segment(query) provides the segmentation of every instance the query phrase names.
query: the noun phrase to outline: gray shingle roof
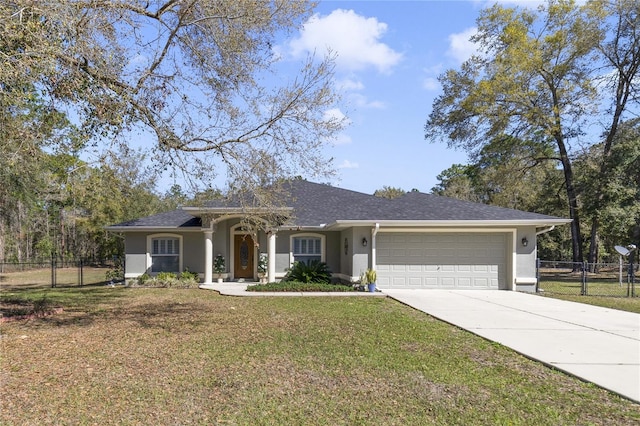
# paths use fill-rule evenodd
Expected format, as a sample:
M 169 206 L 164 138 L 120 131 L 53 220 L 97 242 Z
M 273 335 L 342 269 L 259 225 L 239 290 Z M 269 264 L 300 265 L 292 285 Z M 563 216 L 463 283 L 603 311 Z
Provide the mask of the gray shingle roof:
M 329 224 L 337 220 L 344 221 L 357 221 L 361 220 L 374 221 L 530 221 L 544 221 L 561 219 L 556 217 L 499 207 L 417 192 L 410 192 L 396 199 L 388 199 L 325 185 L 299 180 L 291 182 L 290 192 L 292 196 L 290 205 L 294 207 L 297 224 L 303 226 L 308 225 Z
M 556 222 L 564 220 L 556 217 L 470 202 L 418 192 L 410 192 L 396 199 L 388 199 L 358 192 L 303 180 L 293 180 L 284 185 L 286 195 L 285 204 L 293 209 L 293 226 L 318 226 L 322 224 L 331 224 L 337 221 L 369 221 L 373 222 L 396 221 L 520 221 Z M 112 227 L 200 227 L 200 220 L 181 210 L 173 211 L 122 223 Z M 207 203 L 207 207 L 240 207 L 238 203 L 217 200 Z
M 201 222 L 200 218 L 195 217 L 188 213 L 180 209 L 179 209 L 150 216 L 123 222 L 112 226 L 113 227 L 133 227 L 172 228 L 178 228 L 201 227 Z

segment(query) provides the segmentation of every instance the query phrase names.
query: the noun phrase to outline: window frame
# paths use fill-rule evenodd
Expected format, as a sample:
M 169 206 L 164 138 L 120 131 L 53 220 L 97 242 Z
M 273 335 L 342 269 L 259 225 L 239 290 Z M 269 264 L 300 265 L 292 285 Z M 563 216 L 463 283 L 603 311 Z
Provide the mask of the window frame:
M 160 273 L 152 271 L 154 257 L 165 257 L 174 256 L 177 254 L 154 254 L 153 250 L 154 248 L 154 241 L 163 240 L 177 240 L 178 248 L 178 271 L 163 271 L 166 272 L 180 273 L 184 270 L 183 265 L 183 236 L 178 234 L 166 233 L 160 233 L 158 234 L 151 234 L 147 236 L 147 254 L 146 252 L 147 259 L 146 270 L 151 276 Z
M 290 266 L 295 262 L 296 257 L 320 257 L 320 262 L 325 262 L 326 242 L 326 236 L 322 234 L 312 233 L 298 233 L 290 235 Z M 311 254 L 307 253 L 295 253 L 295 241 L 299 239 L 302 240 L 320 240 L 320 253 L 315 253 Z

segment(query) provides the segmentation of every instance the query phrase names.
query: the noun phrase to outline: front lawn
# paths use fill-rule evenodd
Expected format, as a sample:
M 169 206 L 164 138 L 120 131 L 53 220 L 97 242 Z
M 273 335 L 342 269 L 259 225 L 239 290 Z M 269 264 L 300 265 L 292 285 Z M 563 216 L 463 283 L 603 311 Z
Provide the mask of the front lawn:
M 65 311 L 47 317 L 2 323 L 0 383 L 0 425 L 78 424 L 261 424 L 375 424 L 420 425 L 501 424 L 518 425 L 605 424 L 628 425 L 640 423 L 640 405 L 530 360 L 511 351 L 386 298 L 329 298 L 317 297 L 253 298 L 223 297 L 210 290 L 88 287 L 0 293 L 0 298 L 45 298 Z
M 632 312 L 640 314 L 640 297 L 621 297 L 599 296 L 588 296 L 572 295 L 553 293 L 544 293 L 545 296 L 571 301 L 609 308 Z

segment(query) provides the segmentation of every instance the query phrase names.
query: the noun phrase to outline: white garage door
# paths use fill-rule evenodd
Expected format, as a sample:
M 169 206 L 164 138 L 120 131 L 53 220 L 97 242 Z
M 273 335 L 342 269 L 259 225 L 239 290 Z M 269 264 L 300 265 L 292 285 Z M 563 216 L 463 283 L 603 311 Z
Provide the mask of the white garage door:
M 378 233 L 377 238 L 377 266 L 378 278 L 377 283 L 380 288 L 428 288 L 477 289 L 493 289 L 506 288 L 507 233 Z

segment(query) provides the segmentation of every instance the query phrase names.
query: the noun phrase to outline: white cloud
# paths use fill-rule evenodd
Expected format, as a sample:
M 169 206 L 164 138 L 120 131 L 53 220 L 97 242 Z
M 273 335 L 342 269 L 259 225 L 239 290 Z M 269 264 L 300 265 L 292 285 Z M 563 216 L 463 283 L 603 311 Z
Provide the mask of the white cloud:
M 432 91 L 438 90 L 440 88 L 440 84 L 437 78 L 431 77 L 426 77 L 423 81 L 422 86 L 425 90 Z
M 352 138 L 348 135 L 343 133 L 339 133 L 331 142 L 332 144 L 337 146 L 338 145 L 345 145 L 353 143 L 352 142 Z
M 341 122 L 346 126 L 351 124 L 351 120 L 338 108 L 334 108 L 325 111 L 323 115 L 323 120 L 328 122 L 330 121 Z M 349 144 L 352 142 L 351 137 L 343 133 L 339 133 L 334 138 L 327 140 L 334 145 L 340 145 Z
M 383 73 L 390 72 L 393 67 L 401 61 L 402 55 L 380 41 L 387 30 L 387 24 L 378 21 L 376 17 L 368 18 L 357 14 L 352 10 L 337 9 L 327 16 L 315 14 L 304 24 L 299 37 L 289 43 L 292 55 L 296 57 L 311 52 L 319 52 L 332 51 L 337 55 L 336 63 L 339 68 L 349 71 L 356 71 L 372 67 Z
M 340 169 L 355 169 L 359 168 L 359 164 L 356 162 L 352 162 L 348 160 L 344 160 L 341 164 L 337 166 Z
M 477 45 L 469 40 L 477 31 L 477 27 L 471 27 L 460 33 L 456 33 L 449 35 L 449 48 L 447 51 L 447 55 L 453 58 L 460 63 L 461 63 L 470 58 L 473 54 L 477 53 Z
M 361 81 L 349 78 L 344 78 L 346 79 L 339 80 L 335 83 L 339 89 L 347 91 L 352 90 L 360 90 L 364 89 L 364 85 Z
M 384 102 L 380 101 L 370 100 L 365 96 L 361 94 L 357 93 L 351 93 L 348 97 L 351 102 L 358 108 L 377 109 L 384 109 L 386 106 Z
M 333 108 L 325 111 L 323 115 L 323 121 L 331 121 L 342 122 L 346 125 L 350 124 L 351 122 L 345 114 L 338 108 Z

